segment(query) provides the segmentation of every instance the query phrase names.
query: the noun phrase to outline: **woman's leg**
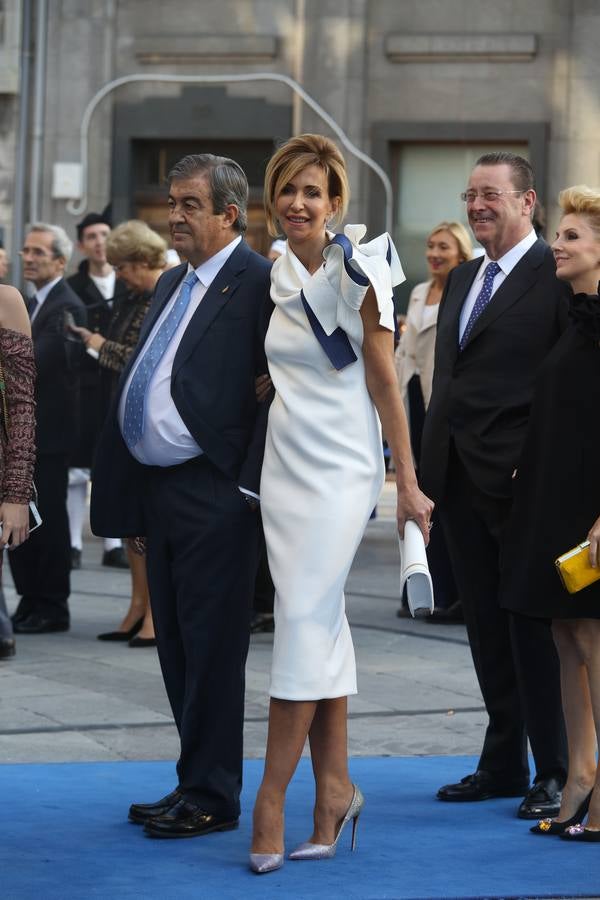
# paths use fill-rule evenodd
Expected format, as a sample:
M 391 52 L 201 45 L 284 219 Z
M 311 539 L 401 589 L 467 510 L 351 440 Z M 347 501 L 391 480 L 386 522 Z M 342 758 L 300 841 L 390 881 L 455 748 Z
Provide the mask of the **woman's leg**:
M 352 800 L 353 790 L 348 771 L 347 738 L 347 697 L 319 700 L 309 733 L 311 756 L 316 785 L 316 799 L 314 811 L 314 830 L 309 842 L 320 844 L 330 844 L 334 841 L 340 824 Z
M 568 777 L 563 791 L 560 811 L 557 820 L 564 821 L 573 816 L 593 786 L 596 775 L 596 735 L 587 668 L 578 637 L 582 620 L 553 620 L 552 630 L 560 661 L 561 690 L 563 710 L 567 734 L 569 761 Z
M 145 639 L 150 639 L 155 638 L 155 632 L 150 602 L 149 590 L 147 577 L 146 558 L 134 552 L 130 555 L 136 559 L 134 563 L 129 556 L 129 561 L 132 574 L 132 597 L 143 597 L 145 600 L 144 620 L 141 628 L 137 635 L 138 638 Z
M 594 759 L 594 779 L 592 779 L 594 791 L 590 805 L 586 827 L 596 830 L 600 829 L 600 764 L 596 765 L 595 753 L 600 730 L 600 620 L 592 619 L 582 619 L 575 622 L 575 637 L 586 668 L 595 730 L 594 736 L 589 738 L 589 753 Z
M 132 585 L 132 592 L 129 608 L 118 629 L 125 632 L 132 628 L 139 619 L 146 616 L 149 606 L 149 594 L 146 570 L 146 558 L 132 550 L 127 543 L 126 550 L 131 573 Z M 152 633 L 144 636 L 155 636 L 152 628 Z
M 272 698 L 270 702 L 268 734 L 264 774 L 256 799 L 253 817 L 252 853 L 283 853 L 283 843 L 284 805 L 286 789 L 294 773 L 303 750 L 317 707 L 317 701 L 290 701 Z

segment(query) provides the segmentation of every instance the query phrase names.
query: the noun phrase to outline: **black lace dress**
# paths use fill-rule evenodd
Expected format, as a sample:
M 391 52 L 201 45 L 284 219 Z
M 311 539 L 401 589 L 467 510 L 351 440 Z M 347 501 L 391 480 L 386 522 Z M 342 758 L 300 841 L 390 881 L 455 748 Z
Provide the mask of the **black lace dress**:
M 504 607 L 530 616 L 549 618 L 600 618 L 600 580 L 573 595 L 567 594 L 555 570 L 555 559 L 587 538 L 588 532 L 600 514 L 600 298 L 596 295 L 577 294 L 571 301 L 571 324 L 551 352 L 539 373 L 526 439 L 514 486 L 514 506 L 505 541 L 501 602 Z

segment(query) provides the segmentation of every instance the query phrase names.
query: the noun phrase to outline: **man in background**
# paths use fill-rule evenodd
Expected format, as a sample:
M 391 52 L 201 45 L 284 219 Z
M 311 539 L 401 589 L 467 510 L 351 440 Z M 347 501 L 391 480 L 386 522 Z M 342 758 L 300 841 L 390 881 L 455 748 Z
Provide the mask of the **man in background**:
M 106 255 L 106 242 L 111 230 L 109 211 L 105 210 L 100 214 L 91 211 L 77 226 L 78 249 L 84 256 L 76 273 L 67 279 L 69 285 L 86 306 L 89 330 L 106 336 L 114 308 L 127 293 L 125 285 L 116 275 L 114 268 L 108 263 Z M 80 380 L 80 436 L 70 461 L 68 499 L 72 569 L 80 569 L 81 561 L 83 525 L 87 515 L 87 494 L 93 457 L 102 424 L 102 405 L 100 401 L 100 367 L 95 359 L 86 354 L 82 360 Z M 102 565 L 126 569 L 128 565 L 120 539 L 105 538 Z
M 37 456 L 34 477 L 38 493 L 38 507 L 43 521 L 26 542 L 7 554 L 20 601 L 13 617 L 14 632 L 21 634 L 30 634 L 67 631 L 70 626 L 68 599 L 70 592 L 70 546 L 67 510 L 67 491 L 69 456 L 77 438 L 79 411 L 78 373 L 83 350 L 81 343 L 66 337 L 66 321 L 71 315 L 76 324 L 86 324 L 85 307 L 63 278 L 72 250 L 72 243 L 61 227 L 44 222 L 30 226 L 21 252 L 24 278 L 34 284 L 35 293 L 28 303 L 37 374 L 35 395 L 36 405 L 36 442 Z

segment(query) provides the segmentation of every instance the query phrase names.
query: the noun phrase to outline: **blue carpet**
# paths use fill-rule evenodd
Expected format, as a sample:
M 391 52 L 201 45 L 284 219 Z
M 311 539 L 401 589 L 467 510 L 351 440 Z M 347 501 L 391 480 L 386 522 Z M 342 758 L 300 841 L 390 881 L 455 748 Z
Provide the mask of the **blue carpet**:
M 125 821 L 129 802 L 155 799 L 172 789 L 174 769 L 171 763 L 136 762 L 0 766 L 0 794 L 3 811 L 0 840 L 0 897 L 4 900 L 125 900 L 132 897 L 147 900 L 212 900 L 265 898 L 382 900 L 386 898 L 483 898 L 594 897 L 600 894 L 598 850 L 591 845 L 568 845 L 558 839 L 530 836 L 527 823 L 515 818 L 516 799 L 465 805 L 444 804 L 433 798 L 440 783 L 455 780 L 472 770 L 473 760 L 459 757 L 425 758 L 358 758 L 351 761 L 351 773 L 366 795 L 366 807 L 359 824 L 357 853 L 349 853 L 350 834 L 344 834 L 336 859 L 315 863 L 287 862 L 281 871 L 263 877 L 250 874 L 245 865 L 250 837 L 250 812 L 263 761 L 247 761 L 243 819 L 239 830 L 195 839 L 162 841 L 146 838 L 140 828 Z M 311 829 L 312 780 L 309 764 L 303 760 L 288 795 L 286 830 L 288 849 L 309 836 Z

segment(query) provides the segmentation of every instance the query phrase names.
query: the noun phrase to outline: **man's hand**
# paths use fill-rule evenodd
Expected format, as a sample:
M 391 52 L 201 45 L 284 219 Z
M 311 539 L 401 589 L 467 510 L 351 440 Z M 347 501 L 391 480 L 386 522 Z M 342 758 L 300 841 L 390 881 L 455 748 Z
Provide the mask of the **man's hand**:
M 595 522 L 589 532 L 587 538 L 590 542 L 589 555 L 590 565 L 595 568 L 599 565 L 600 559 L 600 516 Z
M 266 401 L 273 386 L 270 376 L 268 374 L 258 375 L 255 381 L 255 390 L 257 402 L 261 403 Z
M 429 532 L 431 525 L 431 517 L 434 507 L 433 502 L 424 494 L 420 490 L 416 483 L 398 488 L 397 515 L 398 530 L 400 537 L 404 538 L 404 527 L 407 520 L 412 519 L 417 523 L 423 535 L 425 546 L 429 544 Z
M 0 549 L 10 544 L 11 549 L 16 547 L 23 543 L 29 536 L 29 509 L 28 504 L 20 504 L 4 502 L 0 506 L 0 522 L 2 526 L 2 530 L 0 538 Z

